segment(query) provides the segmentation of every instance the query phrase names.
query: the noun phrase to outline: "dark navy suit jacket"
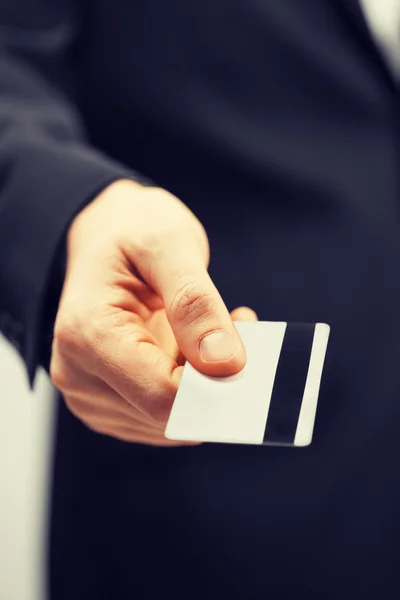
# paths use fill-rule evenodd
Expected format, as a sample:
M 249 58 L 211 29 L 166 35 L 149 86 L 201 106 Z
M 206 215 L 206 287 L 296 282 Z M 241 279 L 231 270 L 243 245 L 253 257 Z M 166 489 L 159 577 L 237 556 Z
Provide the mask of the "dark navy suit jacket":
M 398 563 L 400 552 L 400 141 L 398 88 L 376 49 L 356 0 L 0 0 L 0 321 L 2 333 L 19 349 L 32 381 L 37 366 L 48 364 L 53 321 L 63 277 L 63 238 L 71 218 L 107 184 L 121 177 L 146 177 L 179 196 L 203 221 L 211 242 L 211 274 L 229 308 L 247 303 L 265 320 L 326 322 L 332 327 L 312 446 L 300 449 L 206 445 L 194 448 L 162 449 L 126 444 L 90 432 L 60 404 L 54 475 L 50 553 L 50 584 L 53 600 L 145 598 L 291 599 L 384 598 L 398 595 Z

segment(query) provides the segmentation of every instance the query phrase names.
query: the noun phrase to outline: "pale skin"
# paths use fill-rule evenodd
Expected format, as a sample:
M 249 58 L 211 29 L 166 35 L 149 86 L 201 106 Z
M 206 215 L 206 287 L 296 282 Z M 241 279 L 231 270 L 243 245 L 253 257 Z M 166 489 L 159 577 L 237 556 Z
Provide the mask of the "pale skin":
M 110 185 L 75 218 L 68 232 L 67 271 L 55 325 L 50 372 L 53 383 L 62 393 L 69 409 L 93 431 L 127 441 L 162 446 L 185 445 L 165 438 L 164 431 L 178 386 L 185 360 L 189 360 L 196 369 L 211 376 L 227 376 L 237 374 L 245 364 L 245 353 L 232 320 L 257 320 L 256 314 L 248 307 L 240 307 L 230 314 L 208 273 L 209 247 L 206 232 L 192 212 L 174 196 L 162 189 L 145 187 L 127 180 L 120 180 Z

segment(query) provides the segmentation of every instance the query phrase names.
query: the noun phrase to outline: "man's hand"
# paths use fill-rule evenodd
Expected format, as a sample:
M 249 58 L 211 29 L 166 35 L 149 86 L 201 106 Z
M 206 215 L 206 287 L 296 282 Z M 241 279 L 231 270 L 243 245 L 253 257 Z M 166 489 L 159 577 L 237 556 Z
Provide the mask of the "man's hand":
M 129 181 L 118 181 L 110 186 L 76 217 L 69 230 L 67 272 L 55 326 L 50 373 L 55 386 L 60 389 L 70 410 L 93 430 L 124 440 L 157 445 L 177 445 L 164 437 L 164 429 L 177 389 L 184 361 L 189 360 L 196 369 L 213 376 L 228 376 L 238 373 L 245 365 L 245 353 L 232 320 L 255 320 L 256 316 L 250 309 L 240 308 L 230 315 L 207 272 L 209 253 L 207 236 L 201 224 L 184 204 L 166 191 L 156 188 L 146 188 Z

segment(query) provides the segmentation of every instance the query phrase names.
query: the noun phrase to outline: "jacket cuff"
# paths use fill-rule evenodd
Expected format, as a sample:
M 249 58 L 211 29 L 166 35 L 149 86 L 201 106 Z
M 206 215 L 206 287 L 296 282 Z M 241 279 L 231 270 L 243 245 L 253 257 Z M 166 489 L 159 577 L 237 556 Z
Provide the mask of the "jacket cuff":
M 23 177 L 24 173 L 13 173 L 12 201 L 8 202 L 1 215 L 0 224 L 0 239 L 8 254 L 0 272 L 0 288 L 6 292 L 1 300 L 0 327 L 5 335 L 18 350 L 26 364 L 30 386 L 33 387 L 36 370 L 40 363 L 48 369 L 51 347 L 52 329 L 60 295 L 64 274 L 63 244 L 69 225 L 80 210 L 94 198 L 103 189 L 117 179 L 132 179 L 146 185 L 152 184 L 128 168 L 112 161 L 100 153 L 92 152 L 79 146 L 65 145 L 55 148 L 53 144 L 51 148 L 43 147 L 30 154 L 29 180 Z M 44 174 L 43 163 L 47 167 Z

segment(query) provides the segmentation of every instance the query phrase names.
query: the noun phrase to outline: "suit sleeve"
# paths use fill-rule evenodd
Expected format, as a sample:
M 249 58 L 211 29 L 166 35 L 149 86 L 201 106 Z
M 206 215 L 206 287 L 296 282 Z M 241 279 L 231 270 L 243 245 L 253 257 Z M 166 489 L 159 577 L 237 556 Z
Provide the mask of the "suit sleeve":
M 140 179 L 125 166 L 115 162 L 89 145 L 74 100 L 74 76 L 68 58 L 79 28 L 81 17 L 78 4 L 73 0 L 0 0 L 0 330 L 20 353 L 26 365 L 31 386 L 38 364 L 48 361 L 49 347 L 48 332 L 42 318 L 45 302 L 50 302 L 53 313 L 58 300 L 57 296 L 62 278 L 57 270 L 62 264 L 62 241 L 69 223 L 81 208 L 112 181 L 121 178 Z

